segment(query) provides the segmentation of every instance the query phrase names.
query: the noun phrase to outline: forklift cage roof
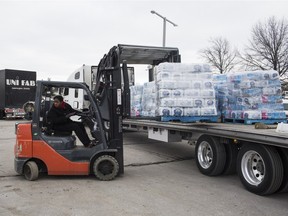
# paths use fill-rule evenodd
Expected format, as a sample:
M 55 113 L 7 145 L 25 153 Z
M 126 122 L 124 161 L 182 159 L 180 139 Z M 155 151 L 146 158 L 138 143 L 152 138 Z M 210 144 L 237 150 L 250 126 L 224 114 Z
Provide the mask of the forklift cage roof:
M 148 46 L 130 45 L 118 44 L 118 47 L 120 55 L 120 63 L 121 61 L 122 63 L 124 59 L 128 64 L 147 64 L 156 65 L 166 60 L 166 61 L 171 62 L 180 62 L 180 57 L 178 48 L 168 47 L 160 47 Z

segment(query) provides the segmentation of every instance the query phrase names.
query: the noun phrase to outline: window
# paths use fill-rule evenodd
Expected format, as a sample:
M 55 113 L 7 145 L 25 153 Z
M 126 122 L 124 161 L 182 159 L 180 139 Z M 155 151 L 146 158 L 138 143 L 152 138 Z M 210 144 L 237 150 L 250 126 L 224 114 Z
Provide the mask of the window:
M 67 96 L 69 93 L 69 88 L 65 88 L 64 91 L 64 96 Z
M 80 79 L 80 72 L 76 72 L 78 73 L 75 73 L 74 79 L 76 79 L 74 80 Z
M 78 89 L 75 89 L 74 97 L 77 98 L 78 98 Z

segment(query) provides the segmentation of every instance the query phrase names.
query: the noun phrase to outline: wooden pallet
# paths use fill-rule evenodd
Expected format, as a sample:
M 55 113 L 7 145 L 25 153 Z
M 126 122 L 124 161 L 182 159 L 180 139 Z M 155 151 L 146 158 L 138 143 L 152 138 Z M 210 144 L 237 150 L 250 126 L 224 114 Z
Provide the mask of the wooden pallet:
M 171 116 L 162 116 L 161 119 L 162 122 L 176 121 L 181 122 L 187 123 L 198 122 L 218 122 L 218 116 L 183 116 L 179 117 Z
M 268 125 L 275 124 L 283 122 L 283 123 L 287 123 L 287 119 L 236 119 L 228 118 L 224 118 L 223 121 L 225 123 L 243 124 L 247 125 L 251 125 L 257 123 L 263 123 Z

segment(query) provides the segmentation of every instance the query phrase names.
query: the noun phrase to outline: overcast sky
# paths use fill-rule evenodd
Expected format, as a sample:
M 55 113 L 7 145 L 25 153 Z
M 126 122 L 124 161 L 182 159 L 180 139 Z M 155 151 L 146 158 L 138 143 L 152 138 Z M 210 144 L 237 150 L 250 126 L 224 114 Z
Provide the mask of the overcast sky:
M 121 43 L 126 44 L 162 46 L 163 20 L 149 12 L 154 10 L 176 23 L 178 27 L 167 24 L 166 46 L 179 48 L 182 58 L 182 62 L 189 63 L 202 62 L 197 56 L 200 49 L 207 47 L 208 41 L 211 37 L 221 36 L 227 38 L 232 45 L 241 49 L 249 40 L 252 26 L 259 21 L 264 21 L 271 16 L 288 19 L 288 1 L 175 1 L 142 1 L 136 0 L 132 1 L 79 1 L 26 1 L 0 0 L 0 69 L 20 69 L 37 71 L 38 79 L 66 80 L 69 75 L 83 64 L 90 65 L 97 65 L 102 56 L 114 45 Z M 139 83 L 143 81 L 142 76 L 136 74 Z

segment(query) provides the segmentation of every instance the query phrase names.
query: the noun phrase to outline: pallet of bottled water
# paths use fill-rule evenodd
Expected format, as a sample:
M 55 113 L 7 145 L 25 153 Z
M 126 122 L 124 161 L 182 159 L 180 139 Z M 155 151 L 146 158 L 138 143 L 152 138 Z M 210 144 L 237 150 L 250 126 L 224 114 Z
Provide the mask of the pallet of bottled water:
M 225 88 L 218 87 L 221 91 L 221 96 L 225 95 L 226 99 L 221 108 L 224 117 L 223 121 L 226 122 L 236 123 L 253 124 L 259 122 L 267 124 L 273 124 L 287 121 L 282 100 L 281 89 L 281 85 L 278 72 L 273 70 L 269 71 L 249 71 L 229 73 L 226 76 L 227 83 Z M 217 77 L 220 79 L 225 79 L 222 77 Z
M 161 121 L 169 121 L 192 122 L 200 121 L 217 122 L 217 114 L 215 94 L 215 90 L 213 85 L 211 68 L 207 65 L 201 64 L 166 63 L 161 63 L 156 69 L 154 73 L 155 77 L 156 91 L 156 108 L 155 115 L 161 117 Z

